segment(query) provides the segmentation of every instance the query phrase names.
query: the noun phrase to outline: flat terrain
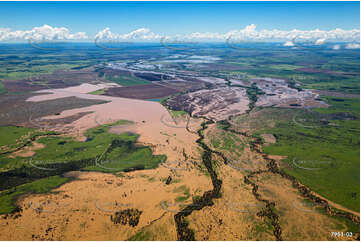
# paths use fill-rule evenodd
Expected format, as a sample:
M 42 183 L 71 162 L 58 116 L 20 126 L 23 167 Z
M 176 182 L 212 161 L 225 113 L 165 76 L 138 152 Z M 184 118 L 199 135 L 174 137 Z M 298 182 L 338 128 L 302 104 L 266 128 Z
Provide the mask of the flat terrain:
M 223 45 L 203 45 L 182 51 L 166 50 L 162 47 L 134 46 L 124 51 L 105 51 L 95 46 L 75 43 L 55 51 L 38 50 L 26 45 L 0 45 L 0 191 L 0 240 L 230 240 L 359 240 L 360 206 L 360 146 L 359 50 L 336 50 L 319 45 L 310 51 L 289 48 L 274 44 L 250 44 L 237 50 Z M 343 236 L 334 236 L 331 232 L 344 232 Z
M 139 99 L 145 99 L 143 100 L 150 99 L 163 98 L 176 93 L 178 92 L 177 90 L 163 86 L 152 84 L 148 84 L 150 85 L 138 85 L 134 87 L 133 86 L 129 87 L 123 87 L 111 88 L 106 90 L 103 95 L 118 97 L 132 98 Z

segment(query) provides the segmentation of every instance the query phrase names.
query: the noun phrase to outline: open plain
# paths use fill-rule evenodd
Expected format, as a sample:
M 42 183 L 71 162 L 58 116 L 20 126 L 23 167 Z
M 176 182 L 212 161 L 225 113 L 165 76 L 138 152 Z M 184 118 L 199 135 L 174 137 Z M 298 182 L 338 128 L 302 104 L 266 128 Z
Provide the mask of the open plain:
M 247 240 L 359 240 L 359 85 L 354 83 L 359 73 L 359 52 L 352 50 L 340 50 L 331 62 L 343 63 L 344 69 L 336 72 L 325 68 L 332 50 L 320 48 L 312 52 L 292 49 L 277 45 L 261 45 L 240 51 L 217 45 L 187 49 L 180 54 L 175 50 L 162 51 L 164 47 L 132 46 L 125 51 L 105 51 L 101 48 L 70 44 L 78 53 L 66 48 L 60 53 L 28 49 L 14 62 L 12 52 L 4 47 L 0 63 L 8 65 L 9 71 L 3 71 L 0 80 L 5 91 L 0 96 L 0 240 Z M 321 72 L 314 68 L 315 64 L 324 66 Z M 342 231 L 344 236 L 333 236 L 336 231 Z

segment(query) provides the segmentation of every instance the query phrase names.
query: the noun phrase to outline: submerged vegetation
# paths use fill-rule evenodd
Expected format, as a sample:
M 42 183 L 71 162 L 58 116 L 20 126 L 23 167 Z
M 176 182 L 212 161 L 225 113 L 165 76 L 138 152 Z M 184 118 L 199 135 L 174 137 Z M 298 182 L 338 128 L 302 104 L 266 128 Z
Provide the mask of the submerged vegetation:
M 33 193 L 46 193 L 71 180 L 72 179 L 64 177 L 58 176 L 53 176 L 44 178 L 22 185 L 14 187 L 10 189 L 4 191 L 0 191 L 0 214 L 11 213 L 18 211 L 18 207 L 15 204 L 18 197 L 22 195 Z
M 69 180 L 69 179 L 57 176 L 69 171 L 82 170 L 109 172 L 114 173 L 124 171 L 128 171 L 140 169 L 151 169 L 157 167 L 159 163 L 164 162 L 167 158 L 163 155 L 153 155 L 149 147 L 140 146 L 136 144 L 139 135 L 126 132 L 119 135 L 107 132 L 111 126 L 128 124 L 130 122 L 121 120 L 114 123 L 103 125 L 87 130 L 85 134 L 88 140 L 84 142 L 77 141 L 70 137 L 52 136 L 40 137 L 37 142 L 43 144 L 43 148 L 36 150 L 35 154 L 30 157 L 10 157 L 6 154 L 1 156 L 1 167 L 7 170 L 0 174 L 1 187 L 0 199 L 4 213 L 15 210 L 14 199 L 19 195 L 32 192 L 46 192 L 59 185 Z M 12 139 L 14 141 L 29 131 L 33 131 L 33 129 L 10 127 L 4 127 L 13 134 Z

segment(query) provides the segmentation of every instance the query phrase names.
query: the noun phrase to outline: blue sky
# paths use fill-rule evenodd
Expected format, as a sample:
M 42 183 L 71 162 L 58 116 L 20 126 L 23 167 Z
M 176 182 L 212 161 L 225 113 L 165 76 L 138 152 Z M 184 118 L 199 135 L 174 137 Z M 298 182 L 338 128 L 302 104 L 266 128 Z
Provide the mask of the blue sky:
M 89 36 L 93 36 L 106 27 L 110 28 L 112 32 L 125 33 L 141 28 L 148 28 L 159 34 L 187 34 L 195 32 L 215 32 L 224 33 L 231 30 L 243 28 L 248 25 L 255 24 L 259 30 L 268 29 L 290 30 L 294 29 L 309 30 L 316 29 L 329 30 L 337 28 L 348 29 L 360 29 L 360 7 L 359 2 L 50 2 L 0 2 L 0 28 L 10 28 L 14 30 L 28 30 L 45 24 L 55 27 L 66 27 L 72 32 L 86 32 Z

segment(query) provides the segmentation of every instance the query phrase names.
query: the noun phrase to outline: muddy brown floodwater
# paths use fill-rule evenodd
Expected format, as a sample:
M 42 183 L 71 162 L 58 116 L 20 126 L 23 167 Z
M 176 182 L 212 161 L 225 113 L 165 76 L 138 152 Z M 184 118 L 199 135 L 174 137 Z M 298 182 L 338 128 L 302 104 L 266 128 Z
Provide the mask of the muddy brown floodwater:
M 120 120 L 128 120 L 134 122 L 129 131 L 133 131 L 140 135 L 139 143 L 152 144 L 155 154 L 166 154 L 169 160 L 183 160 L 182 149 L 190 156 L 197 156 L 196 143 L 197 135 L 187 132 L 185 128 L 179 128 L 176 126 L 185 127 L 185 124 L 178 123 L 174 126 L 165 124 L 161 120 L 162 116 L 164 120 L 172 120 L 172 118 L 166 109 L 160 103 L 156 102 L 132 99 L 88 94 L 88 92 L 103 88 L 103 86 L 87 84 L 82 84 L 81 86 L 62 89 L 51 89 L 39 91 L 38 93 L 46 93 L 51 92 L 51 94 L 44 94 L 31 97 L 27 101 L 35 102 L 54 99 L 74 96 L 78 98 L 85 99 L 103 100 L 108 102 L 103 104 L 68 110 L 64 111 L 59 115 L 44 117 L 44 119 L 59 119 L 68 117 L 79 113 L 92 112 L 63 127 L 72 129 L 74 134 L 81 134 L 78 138 L 84 140 L 83 132 L 88 129 L 102 124 L 111 123 Z M 196 129 L 199 123 L 192 122 Z M 186 140 L 188 142 L 181 142 Z
M 243 150 L 252 158 L 253 163 L 249 171 L 229 165 L 228 158 L 223 153 L 208 147 L 213 147 L 207 135 L 217 129 L 217 125 L 209 121 L 202 124 L 202 119 L 173 118 L 161 104 L 154 102 L 123 98 L 86 94 L 103 87 L 88 84 L 76 87 L 61 89 L 44 90 L 42 95 L 33 96 L 27 100 L 35 102 L 73 96 L 83 99 L 90 99 L 108 101 L 105 103 L 63 111 L 58 115 L 43 117 L 54 120 L 69 117 L 81 113 L 85 114 L 65 126 L 79 134 L 77 138 L 84 140 L 83 132 L 92 127 L 121 120 L 128 120 L 134 123 L 110 128 L 111 133 L 134 132 L 140 134 L 139 143 L 150 146 L 154 153 L 167 155 L 168 160 L 155 169 L 135 171 L 116 175 L 97 172 L 69 172 L 64 176 L 75 177 L 74 181 L 65 184 L 47 194 L 34 194 L 19 198 L 17 202 L 21 210 L 13 215 L 2 215 L 0 221 L 0 240 L 126 240 L 140 233 L 139 239 L 143 237 L 147 240 L 278 240 L 338 240 L 343 238 L 331 238 L 329 233 L 337 228 L 344 232 L 347 227 L 331 217 L 341 217 L 359 223 L 359 216 L 333 210 L 328 203 L 291 177 L 282 172 L 275 158 L 263 153 L 261 140 L 250 136 L 246 133 L 226 128 L 225 132 L 231 132 L 248 143 Z M 305 211 L 301 204 L 305 198 L 325 209 L 327 214 Z M 271 144 L 275 138 L 268 134 L 263 134 Z
M 172 122 L 172 118 L 166 109 L 159 103 L 148 101 L 86 94 L 97 89 L 92 85 L 84 85 L 80 87 L 75 87 L 60 89 L 43 90 L 44 94 L 31 97 L 27 101 L 35 102 L 73 96 L 83 99 L 94 99 L 108 101 L 107 103 L 63 111 L 58 115 L 43 117 L 43 119 L 61 119 L 80 113 L 87 114 L 65 126 L 74 130 L 77 135 L 80 130 L 80 139 L 84 139 L 81 134 L 86 130 L 101 124 L 111 123 L 117 120 L 130 120 L 135 124 L 111 128 L 111 132 L 117 133 L 127 131 L 135 132 L 140 135 L 138 142 L 149 145 L 155 154 L 165 154 L 168 158 L 166 162 L 155 169 L 149 170 L 136 171 L 119 176 L 97 172 L 69 172 L 67 176 L 74 176 L 76 180 L 65 184 L 54 190 L 59 193 L 32 195 L 21 198 L 17 202 L 21 209 L 20 216 L 7 216 L 0 219 L 0 226 L 3 230 L 0 234 L 0 240 L 126 240 L 141 230 L 151 225 L 155 231 L 160 225 L 166 232 L 160 234 L 154 231 L 158 239 L 167 240 L 177 240 L 176 227 L 174 223 L 174 215 L 183 206 L 192 203 L 189 194 L 182 203 L 176 202 L 176 198 L 185 195 L 184 190 L 191 194 L 200 195 L 212 188 L 211 180 L 195 167 L 200 159 L 196 141 L 198 135 L 187 131 L 186 126 L 188 121 L 188 128 L 196 130 L 200 128 L 200 122 L 190 122 L 186 119 L 180 119 L 170 125 L 166 122 Z M 111 216 L 115 217 L 116 212 L 123 211 L 142 211 L 139 215 L 139 222 L 134 226 L 130 226 L 112 222 Z M 175 203 L 170 209 L 164 209 L 160 204 L 165 201 L 168 205 Z M 172 182 L 165 184 L 168 176 L 172 176 Z M 194 126 L 189 128 L 189 123 Z

